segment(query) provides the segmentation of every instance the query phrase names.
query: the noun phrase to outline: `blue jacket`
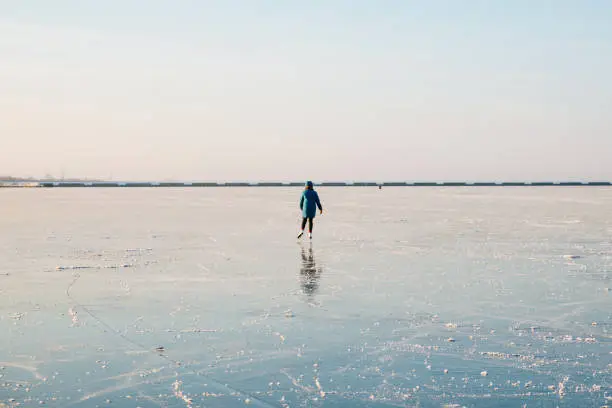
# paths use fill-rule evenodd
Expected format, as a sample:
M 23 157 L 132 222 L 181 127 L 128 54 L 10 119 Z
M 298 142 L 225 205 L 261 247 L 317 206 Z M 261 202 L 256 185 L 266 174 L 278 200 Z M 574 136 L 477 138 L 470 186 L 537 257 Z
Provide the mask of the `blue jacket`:
M 322 212 L 322 206 L 319 199 L 317 192 L 311 189 L 306 189 L 302 194 L 300 201 L 300 208 L 302 212 L 304 218 L 313 218 L 316 216 L 316 212 L 317 206 Z

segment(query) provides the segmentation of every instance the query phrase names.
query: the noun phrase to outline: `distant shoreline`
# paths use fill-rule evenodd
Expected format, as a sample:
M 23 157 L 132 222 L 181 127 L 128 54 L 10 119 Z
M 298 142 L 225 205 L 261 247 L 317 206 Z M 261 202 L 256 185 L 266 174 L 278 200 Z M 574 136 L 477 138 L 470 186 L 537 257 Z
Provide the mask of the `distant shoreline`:
M 154 182 L 126 182 L 87 180 L 63 180 L 7 179 L 0 178 L 0 187 L 72 188 L 137 188 L 190 187 L 209 187 L 213 188 L 232 187 L 304 187 L 304 182 Z M 387 181 L 389 182 L 327 182 L 315 183 L 315 186 L 324 187 L 374 187 L 378 188 L 389 187 L 538 187 L 571 186 L 608 186 L 612 185 L 610 181 L 598 181 L 584 182 L 570 181 L 550 182 L 546 181 L 498 182 L 433 182 L 429 181 L 401 182 Z

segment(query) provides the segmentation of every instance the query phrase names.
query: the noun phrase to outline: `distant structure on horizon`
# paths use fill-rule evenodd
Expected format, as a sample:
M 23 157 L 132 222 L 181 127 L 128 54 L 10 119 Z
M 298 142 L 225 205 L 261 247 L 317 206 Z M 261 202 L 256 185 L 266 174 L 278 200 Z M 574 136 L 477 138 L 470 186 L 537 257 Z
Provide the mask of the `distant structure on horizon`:
M 27 177 L 5 176 L 0 176 L 0 182 L 102 182 L 104 181 L 99 179 L 77 178 L 64 178 L 63 175 L 60 179 L 56 178 L 49 174 L 46 174 L 44 178 Z

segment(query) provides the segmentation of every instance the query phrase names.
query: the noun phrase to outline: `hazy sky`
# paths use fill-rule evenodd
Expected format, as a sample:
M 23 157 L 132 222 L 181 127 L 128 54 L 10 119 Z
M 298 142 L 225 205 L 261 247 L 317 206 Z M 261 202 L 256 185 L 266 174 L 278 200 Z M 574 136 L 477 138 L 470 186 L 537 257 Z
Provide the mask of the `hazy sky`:
M 283 180 L 419 180 L 612 179 L 612 0 L 411 1 L 407 0 L 272 0 L 164 0 L 0 0 L 0 174 L 40 176 L 45 174 L 123 179 Z

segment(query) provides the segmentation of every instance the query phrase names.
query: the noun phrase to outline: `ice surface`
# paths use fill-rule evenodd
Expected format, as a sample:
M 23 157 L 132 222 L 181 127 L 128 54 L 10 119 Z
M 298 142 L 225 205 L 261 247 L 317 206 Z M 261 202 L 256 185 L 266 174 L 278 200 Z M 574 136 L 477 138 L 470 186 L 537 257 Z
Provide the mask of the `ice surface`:
M 313 242 L 297 241 L 299 189 L 283 188 L 189 189 L 97 189 L 1 190 L 0 260 L 0 405 L 154 407 L 253 407 L 518 406 L 605 406 L 612 397 L 612 306 L 611 281 L 612 188 L 487 188 L 319 188 L 327 214 L 316 218 Z

